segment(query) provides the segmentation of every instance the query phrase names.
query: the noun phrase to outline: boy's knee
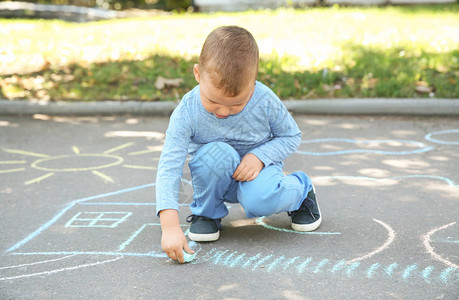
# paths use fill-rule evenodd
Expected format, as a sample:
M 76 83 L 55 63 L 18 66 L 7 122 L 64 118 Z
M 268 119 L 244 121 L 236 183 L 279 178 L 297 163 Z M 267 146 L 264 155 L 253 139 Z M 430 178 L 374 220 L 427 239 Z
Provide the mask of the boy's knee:
M 203 176 L 215 176 L 216 174 L 227 173 L 233 173 L 240 161 L 240 157 L 236 150 L 231 146 L 223 142 L 211 142 L 201 147 L 196 153 L 189 164 L 192 173 L 198 171 Z
M 205 145 L 198 149 L 193 159 L 204 159 L 209 158 L 213 159 L 213 161 L 217 162 L 223 159 L 233 159 L 240 160 L 240 156 L 234 148 L 228 144 L 223 142 L 212 142 Z
M 269 204 L 269 200 L 263 192 L 263 188 L 252 182 L 241 182 L 237 197 L 239 202 L 243 208 L 248 218 L 267 216 L 272 215 L 273 213 L 271 205 Z
M 255 199 L 250 199 L 249 201 L 245 201 L 243 205 L 241 201 L 241 204 L 247 217 L 250 218 L 266 216 L 269 216 L 273 214 L 273 210 L 268 207 L 264 206 L 262 202 Z
M 259 205 L 250 205 L 250 203 L 246 203 L 249 205 L 244 206 L 244 211 L 246 214 L 247 218 L 251 218 L 267 216 L 273 215 L 271 211 L 266 209 Z

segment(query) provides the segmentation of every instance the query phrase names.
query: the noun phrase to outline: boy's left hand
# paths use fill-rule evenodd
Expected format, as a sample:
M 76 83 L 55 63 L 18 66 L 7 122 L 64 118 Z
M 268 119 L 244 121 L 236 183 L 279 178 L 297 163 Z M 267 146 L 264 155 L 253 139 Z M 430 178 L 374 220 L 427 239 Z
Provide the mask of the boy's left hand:
M 258 176 L 264 165 L 262 161 L 258 157 L 251 153 L 247 153 L 241 160 L 240 164 L 238 166 L 232 176 L 236 181 L 249 181 L 253 180 Z

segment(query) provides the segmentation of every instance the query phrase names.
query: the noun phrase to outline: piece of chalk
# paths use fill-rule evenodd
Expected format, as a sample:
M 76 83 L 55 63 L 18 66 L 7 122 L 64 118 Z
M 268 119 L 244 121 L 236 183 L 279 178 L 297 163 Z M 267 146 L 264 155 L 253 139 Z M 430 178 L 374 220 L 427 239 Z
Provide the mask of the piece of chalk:
M 183 250 L 184 260 L 185 263 L 193 261 L 196 258 L 197 252 L 193 253 L 195 254 L 190 254 L 184 251 Z

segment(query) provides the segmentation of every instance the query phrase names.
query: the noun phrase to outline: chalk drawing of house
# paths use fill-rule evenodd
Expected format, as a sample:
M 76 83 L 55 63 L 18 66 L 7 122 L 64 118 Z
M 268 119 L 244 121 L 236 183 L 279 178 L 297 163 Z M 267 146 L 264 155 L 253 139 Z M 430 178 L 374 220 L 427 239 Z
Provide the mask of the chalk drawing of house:
M 160 226 L 155 215 L 156 203 L 144 201 L 147 199 L 154 199 L 155 188 L 153 183 L 75 200 L 69 203 L 50 220 L 6 251 L 7 253 L 21 255 L 51 255 L 86 254 L 124 256 L 166 257 L 160 247 Z M 189 186 L 182 192 L 181 199 L 190 200 L 191 186 Z M 186 211 L 189 204 L 180 204 Z

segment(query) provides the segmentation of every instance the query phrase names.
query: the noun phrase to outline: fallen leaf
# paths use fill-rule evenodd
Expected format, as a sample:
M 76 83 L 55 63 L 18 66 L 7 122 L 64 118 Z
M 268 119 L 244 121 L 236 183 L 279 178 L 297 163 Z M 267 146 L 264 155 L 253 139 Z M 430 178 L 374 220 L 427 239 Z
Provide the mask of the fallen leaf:
M 425 93 L 427 94 L 432 92 L 432 89 L 430 87 L 424 86 L 416 86 L 415 88 L 416 92 L 421 93 Z
M 330 85 L 326 84 L 323 84 L 322 87 L 325 92 L 329 92 L 333 90 L 333 89 Z
M 301 89 L 301 85 L 297 79 L 295 79 L 294 82 L 295 87 L 299 90 Z
M 155 87 L 159 90 L 161 90 L 167 87 L 179 87 L 183 80 L 182 78 L 171 79 L 165 78 L 161 76 L 158 76 L 155 83 Z
M 419 93 L 423 93 L 428 94 L 432 92 L 434 90 L 430 87 L 429 87 L 427 82 L 423 81 L 417 81 L 416 84 L 415 91 Z

